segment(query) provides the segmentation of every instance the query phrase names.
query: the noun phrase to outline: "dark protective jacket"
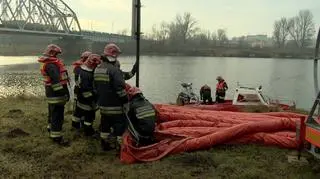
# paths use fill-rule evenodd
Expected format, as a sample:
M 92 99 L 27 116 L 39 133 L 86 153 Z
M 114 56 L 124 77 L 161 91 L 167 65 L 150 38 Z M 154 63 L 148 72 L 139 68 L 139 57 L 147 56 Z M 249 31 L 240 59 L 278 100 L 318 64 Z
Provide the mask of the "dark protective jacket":
M 146 100 L 140 92 L 139 94 L 135 95 L 130 102 L 130 109 L 128 115 L 134 127 L 140 135 L 147 137 L 152 137 L 155 129 L 156 115 L 156 113 L 154 107 L 147 99 Z
M 200 99 L 206 98 L 210 98 L 211 96 L 211 88 L 207 85 L 205 85 L 201 87 L 200 92 Z
M 77 106 L 84 110 L 88 110 L 86 111 L 93 110 L 95 107 L 95 97 L 96 97 L 93 86 L 93 69 L 91 69 L 85 66 L 86 65 L 81 65 L 80 70 L 79 68 L 78 79 L 79 89 L 77 95 L 78 102 Z
M 110 114 L 120 114 L 123 112 L 122 109 L 123 104 L 128 103 L 128 97 L 125 91 L 125 81 L 123 77 L 123 75 L 120 69 L 118 68 L 112 63 L 107 60 L 104 60 L 94 71 L 94 85 L 97 95 L 97 102 L 99 106 L 101 113 Z
M 69 100 L 70 96 L 68 88 L 69 77 L 64 65 L 58 58 L 50 57 L 41 57 L 38 61 L 42 64 L 41 69 L 41 73 L 44 77 L 45 89 L 46 96 L 49 104 L 64 104 Z

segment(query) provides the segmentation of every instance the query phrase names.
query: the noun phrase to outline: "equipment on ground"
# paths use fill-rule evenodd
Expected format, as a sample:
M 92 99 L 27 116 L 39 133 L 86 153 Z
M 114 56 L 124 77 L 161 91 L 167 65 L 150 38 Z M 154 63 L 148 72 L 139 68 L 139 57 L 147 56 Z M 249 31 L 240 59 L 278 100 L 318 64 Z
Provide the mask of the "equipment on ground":
M 314 156 L 319 159 L 320 159 L 320 122 L 319 118 L 320 106 L 320 93 L 318 83 L 318 58 L 320 39 L 320 27 L 319 30 L 315 49 L 314 66 L 314 84 L 315 88 L 316 98 L 310 112 L 309 113 L 307 119 L 303 118 L 301 120 L 300 125 L 298 125 L 297 130 L 297 137 L 300 143 L 299 154 L 299 159 L 300 157 L 300 152 L 304 149 L 305 149 Z M 317 110 L 318 107 L 318 112 Z
M 192 104 L 199 104 L 200 102 L 199 98 L 194 92 L 192 87 L 192 83 L 181 83 L 182 88 L 183 88 L 179 94 L 178 95 L 177 100 L 177 104 L 181 105 Z

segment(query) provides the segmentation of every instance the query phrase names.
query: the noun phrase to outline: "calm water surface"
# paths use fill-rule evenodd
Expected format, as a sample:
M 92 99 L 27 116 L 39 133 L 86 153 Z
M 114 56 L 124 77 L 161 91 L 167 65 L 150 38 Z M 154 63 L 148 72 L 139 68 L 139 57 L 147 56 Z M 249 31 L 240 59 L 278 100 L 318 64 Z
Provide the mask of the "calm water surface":
M 174 102 L 179 91 L 181 82 L 193 82 L 195 91 L 198 93 L 201 86 L 205 83 L 214 88 L 216 83 L 215 79 L 217 75 L 222 75 L 226 80 L 230 89 L 227 94 L 227 97 L 231 98 L 238 81 L 241 84 L 255 87 L 261 85 L 263 86 L 264 94 L 272 98 L 291 99 L 296 101 L 299 108 L 309 109 L 312 105 L 315 94 L 313 80 L 313 60 L 284 59 L 241 58 L 198 57 L 155 57 L 141 56 L 140 73 L 140 87 L 148 99 L 153 102 L 160 103 Z M 6 57 L 0 56 L 0 98 L 22 94 L 35 95 L 44 95 L 37 57 Z M 135 57 L 120 57 L 122 70 L 129 71 L 134 63 Z M 69 73 L 72 74 L 72 70 L 70 65 L 74 59 L 66 59 L 65 62 L 68 66 Z M 135 85 L 135 78 L 128 81 L 131 84 Z

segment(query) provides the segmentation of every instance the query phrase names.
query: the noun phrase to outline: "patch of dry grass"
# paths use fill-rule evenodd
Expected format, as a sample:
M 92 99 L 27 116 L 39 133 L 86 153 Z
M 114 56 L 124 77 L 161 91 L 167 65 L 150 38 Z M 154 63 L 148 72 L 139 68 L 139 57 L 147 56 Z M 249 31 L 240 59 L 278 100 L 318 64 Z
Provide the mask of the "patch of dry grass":
M 222 146 L 213 148 L 209 150 L 170 156 L 156 162 L 130 165 L 124 165 L 120 163 L 114 152 L 103 152 L 100 148 L 99 141 L 89 138 L 76 136 L 71 129 L 71 105 L 67 106 L 64 127 L 64 131 L 67 138 L 72 139 L 72 145 L 67 148 L 60 147 L 53 144 L 48 138 L 48 134 L 46 130 L 47 112 L 47 103 L 41 98 L 15 97 L 17 98 L 1 99 L 0 108 L 0 178 L 41 178 L 45 177 L 64 178 L 153 178 L 269 178 L 320 178 L 319 166 L 312 163 L 306 165 L 288 164 L 286 156 L 293 151 L 281 149 L 251 145 L 235 146 Z M 10 131 L 17 134 L 10 137 L 6 135 Z M 12 129 L 22 129 L 29 136 L 20 131 Z M 99 125 L 97 120 L 94 125 Z

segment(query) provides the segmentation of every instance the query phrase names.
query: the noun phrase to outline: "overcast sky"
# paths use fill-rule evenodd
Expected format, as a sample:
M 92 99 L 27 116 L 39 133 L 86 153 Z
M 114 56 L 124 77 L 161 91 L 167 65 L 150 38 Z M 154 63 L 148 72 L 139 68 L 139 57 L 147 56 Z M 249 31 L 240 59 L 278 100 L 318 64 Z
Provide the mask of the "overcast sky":
M 142 9 L 142 28 L 143 32 L 150 32 L 153 24 L 159 24 L 163 21 L 169 21 L 173 19 L 177 13 L 191 12 L 194 17 L 198 20 L 198 24 L 201 28 L 213 31 L 219 28 L 226 28 L 229 37 L 235 36 L 261 34 L 271 35 L 274 21 L 282 17 L 290 17 L 296 15 L 300 9 L 309 9 L 313 12 L 316 28 L 320 26 L 320 0 L 141 0 L 144 7 Z M 124 29 L 131 30 L 131 10 L 132 0 L 64 0 L 77 14 L 83 29 L 93 30 L 107 32 L 117 32 Z

